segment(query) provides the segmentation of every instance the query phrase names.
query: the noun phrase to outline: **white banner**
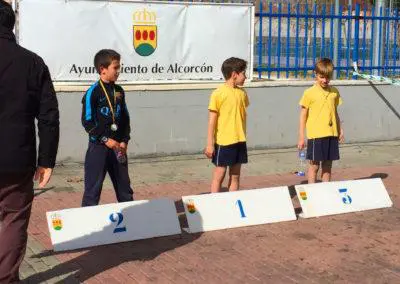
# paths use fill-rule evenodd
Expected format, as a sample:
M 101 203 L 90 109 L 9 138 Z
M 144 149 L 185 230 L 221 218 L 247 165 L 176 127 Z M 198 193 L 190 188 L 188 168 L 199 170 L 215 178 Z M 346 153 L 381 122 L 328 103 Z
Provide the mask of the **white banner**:
M 302 217 L 306 218 L 345 213 L 382 208 L 391 207 L 393 204 L 389 196 L 381 179 L 378 178 L 374 179 L 368 179 L 333 182 L 329 182 L 301 185 L 296 185 L 295 187 L 303 212 Z
M 221 65 L 225 59 L 233 56 L 248 60 L 248 78 L 252 73 L 251 63 L 253 44 L 253 7 L 246 4 L 232 5 L 170 3 L 158 3 L 121 1 L 41 0 L 20 0 L 19 9 L 19 44 L 41 55 L 49 67 L 53 79 L 57 81 L 90 81 L 98 79 L 93 63 L 94 54 L 101 49 L 114 49 L 122 55 L 120 81 L 177 80 L 222 80 Z
M 68 250 L 87 247 L 149 238 L 171 235 L 180 234 L 181 230 L 175 207 L 174 201 L 167 199 L 158 199 L 154 200 L 144 200 L 103 205 L 79 208 L 68 209 L 46 213 L 48 225 L 52 243 L 55 251 Z
M 223 229 L 285 221 L 296 220 L 296 216 L 287 186 L 250 190 L 244 190 L 233 192 L 188 196 L 182 197 L 188 222 L 190 232 L 192 233 Z

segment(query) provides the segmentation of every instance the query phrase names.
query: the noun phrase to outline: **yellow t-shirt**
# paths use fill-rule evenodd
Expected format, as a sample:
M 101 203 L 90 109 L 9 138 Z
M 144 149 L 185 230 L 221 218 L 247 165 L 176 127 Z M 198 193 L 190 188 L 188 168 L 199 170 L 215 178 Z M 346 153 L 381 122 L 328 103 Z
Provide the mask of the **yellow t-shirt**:
M 240 88 L 233 88 L 225 84 L 223 84 L 214 91 L 211 95 L 208 110 L 217 112 L 218 116 L 215 131 L 215 142 L 220 145 L 224 146 L 246 141 L 246 108 L 249 104 L 248 96 L 244 90 Z
M 316 84 L 305 91 L 299 103 L 302 106 L 308 109 L 308 114 L 306 124 L 307 138 L 310 139 L 332 136 L 338 137 L 337 112 L 337 107 L 343 103 L 338 90 L 334 87 L 330 87 L 326 90 L 317 84 Z

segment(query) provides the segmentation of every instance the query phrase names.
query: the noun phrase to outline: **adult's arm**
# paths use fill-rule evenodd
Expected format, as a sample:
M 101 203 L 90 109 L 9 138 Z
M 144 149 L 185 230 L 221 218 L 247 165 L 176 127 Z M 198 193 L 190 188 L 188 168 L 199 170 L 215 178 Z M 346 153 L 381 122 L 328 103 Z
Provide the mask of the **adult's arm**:
M 41 59 L 37 67 L 38 74 L 39 106 L 39 110 L 37 115 L 38 125 L 39 147 L 38 160 L 37 167 L 50 168 L 54 168 L 55 164 L 59 140 L 59 114 L 57 98 L 48 68 Z

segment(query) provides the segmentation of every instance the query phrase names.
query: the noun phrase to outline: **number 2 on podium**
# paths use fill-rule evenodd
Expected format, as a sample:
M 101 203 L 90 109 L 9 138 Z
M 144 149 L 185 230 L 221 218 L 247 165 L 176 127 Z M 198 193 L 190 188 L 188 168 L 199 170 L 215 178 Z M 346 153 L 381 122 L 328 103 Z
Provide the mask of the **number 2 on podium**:
M 236 204 L 238 205 L 241 216 L 241 218 L 246 218 L 246 217 L 243 207 L 241 200 L 237 200 Z
M 118 227 L 122 222 L 123 220 L 123 214 L 121 213 L 111 213 L 109 217 L 110 221 L 114 223 L 117 222 L 117 224 L 114 230 L 113 229 L 113 233 L 117 233 L 126 232 L 126 226 Z M 117 219 L 114 218 L 114 215 L 117 215 Z

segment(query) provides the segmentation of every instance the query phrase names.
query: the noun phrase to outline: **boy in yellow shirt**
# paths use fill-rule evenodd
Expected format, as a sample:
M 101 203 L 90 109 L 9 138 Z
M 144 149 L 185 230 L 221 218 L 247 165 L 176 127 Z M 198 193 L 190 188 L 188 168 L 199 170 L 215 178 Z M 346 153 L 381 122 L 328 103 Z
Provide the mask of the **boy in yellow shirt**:
M 327 58 L 321 58 L 316 64 L 315 69 L 316 81 L 315 85 L 305 91 L 299 103 L 301 107 L 299 129 L 298 149 L 302 150 L 305 146 L 304 131 L 306 127 L 308 141 L 307 142 L 307 151 L 306 158 L 311 161 L 308 170 L 308 183 L 315 183 L 320 164 L 321 166 L 321 178 L 323 182 L 328 182 L 331 178 L 332 160 L 339 160 L 339 142 L 343 142 L 344 138 L 344 134 L 340 119 L 336 108 L 343 103 L 337 88 L 328 85 L 332 76 L 334 67 L 331 60 Z
M 211 193 L 220 192 L 222 183 L 226 173 L 227 167 L 229 167 L 229 180 L 228 185 L 229 191 L 235 191 L 239 189 L 239 185 L 241 165 L 248 162 L 246 140 L 246 109 L 249 104 L 247 93 L 239 86 L 243 86 L 246 76 L 247 62 L 241 59 L 232 57 L 223 62 L 221 70 L 226 81 L 212 93 L 209 104 L 209 114 L 207 144 L 205 151 L 205 155 L 210 158 L 215 166 L 211 187 Z

